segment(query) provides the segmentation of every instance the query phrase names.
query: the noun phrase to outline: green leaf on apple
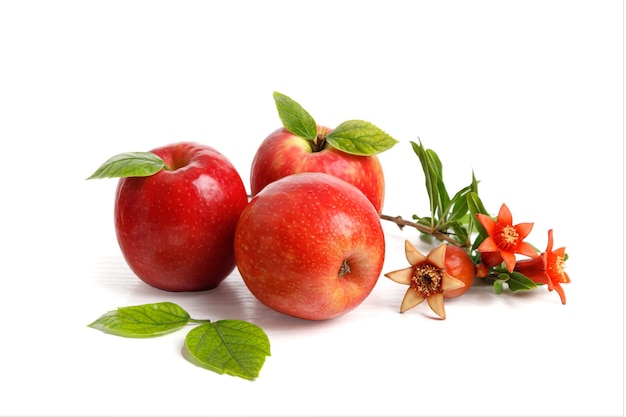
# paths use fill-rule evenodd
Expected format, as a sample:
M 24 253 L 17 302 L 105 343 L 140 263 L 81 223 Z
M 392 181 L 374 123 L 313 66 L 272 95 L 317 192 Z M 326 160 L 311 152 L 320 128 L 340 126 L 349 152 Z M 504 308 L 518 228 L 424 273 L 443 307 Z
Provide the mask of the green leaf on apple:
M 107 312 L 92 323 L 87 326 L 110 334 L 119 336 L 135 338 L 153 337 L 163 335 L 179 329 L 186 325 L 190 320 L 190 316 L 186 311 L 176 304 L 167 302 L 154 303 L 128 307 L 121 307 L 116 310 Z
M 364 156 L 377 154 L 387 150 L 394 146 L 398 141 L 376 126 L 369 122 L 361 120 L 350 120 L 339 124 L 326 138 L 327 142 L 337 149 L 350 154 Z
M 314 140 L 317 136 L 317 126 L 316 122 L 310 114 L 299 104 L 287 96 L 274 91 L 273 95 L 280 118 L 284 127 L 293 134 L 308 140 Z
M 152 175 L 158 172 L 165 167 L 165 163 L 160 157 L 153 153 L 149 152 L 125 152 L 112 157 L 100 166 L 88 179 L 114 178 L 129 177 L 144 177 Z
M 190 362 L 202 367 L 221 374 L 227 374 L 251 380 L 258 376 L 267 356 L 270 356 L 270 345 L 268 337 L 260 327 L 248 322 L 236 320 L 220 320 L 220 321 L 202 324 L 189 332 L 186 337 L 184 355 Z
M 299 103 L 287 96 L 275 91 L 273 95 L 283 127 L 293 134 L 313 142 L 315 151 L 322 150 L 325 142 L 335 148 L 349 154 L 361 156 L 375 155 L 393 147 L 398 141 L 379 128 L 369 122 L 360 120 L 350 120 L 342 123 L 326 136 L 318 137 L 317 123 L 314 119 Z

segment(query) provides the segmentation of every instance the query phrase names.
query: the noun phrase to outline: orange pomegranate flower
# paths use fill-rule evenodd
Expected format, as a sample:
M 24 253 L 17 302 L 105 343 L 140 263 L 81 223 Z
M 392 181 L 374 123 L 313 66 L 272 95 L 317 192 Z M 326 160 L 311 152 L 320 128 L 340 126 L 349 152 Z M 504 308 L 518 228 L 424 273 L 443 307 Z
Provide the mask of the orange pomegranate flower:
M 523 241 L 531 231 L 534 223 L 522 223 L 515 225 L 512 224 L 512 216 L 510 211 L 506 205 L 502 204 L 496 222 L 489 216 L 480 213 L 476 215 L 478 220 L 489 235 L 480 245 L 477 249 L 480 252 L 492 252 L 499 253 L 503 260 L 509 272 L 513 272 L 516 262 L 516 253 L 528 256 L 534 259 L 538 257 L 537 251 L 529 244 Z
M 565 246 L 552 251 L 553 245 L 553 232 L 551 228 L 548 232 L 548 244 L 546 250 L 536 259 L 523 260 L 516 262 L 515 271 L 519 272 L 526 276 L 535 282 L 548 285 L 549 291 L 556 290 L 560 297 L 562 304 L 566 304 L 566 299 L 563 288 L 561 286 L 562 283 L 571 283 L 570 278 L 564 269 L 565 265 Z
M 425 256 L 406 239 L 405 244 L 405 251 L 406 257 L 411 266 L 407 268 L 387 273 L 385 276 L 400 284 L 410 285 L 401 304 L 400 313 L 404 312 L 415 307 L 426 299 L 432 311 L 445 320 L 444 298 L 444 292 L 466 286 L 464 282 L 449 275 L 445 268 L 445 261 L 446 245 L 442 244 Z

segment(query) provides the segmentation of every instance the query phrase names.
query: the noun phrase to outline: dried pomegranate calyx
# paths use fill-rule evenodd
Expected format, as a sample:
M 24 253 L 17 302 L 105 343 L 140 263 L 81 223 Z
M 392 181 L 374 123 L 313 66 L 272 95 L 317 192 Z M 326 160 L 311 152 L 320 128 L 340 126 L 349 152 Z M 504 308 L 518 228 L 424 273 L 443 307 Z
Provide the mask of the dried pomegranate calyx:
M 456 289 L 465 286 L 464 282 L 449 275 L 445 269 L 446 244 L 443 244 L 434 249 L 426 257 L 407 240 L 405 244 L 405 255 L 411 265 L 410 267 L 388 273 L 384 275 L 398 283 L 410 286 L 404 296 L 400 309 L 401 313 L 415 307 L 426 300 L 433 311 L 441 318 L 445 319 L 444 299 L 443 295 L 444 291 Z
M 442 291 L 443 270 L 432 264 L 425 261 L 424 263 L 413 266 L 413 276 L 411 280 L 411 287 L 420 293 L 422 296 L 427 297 Z

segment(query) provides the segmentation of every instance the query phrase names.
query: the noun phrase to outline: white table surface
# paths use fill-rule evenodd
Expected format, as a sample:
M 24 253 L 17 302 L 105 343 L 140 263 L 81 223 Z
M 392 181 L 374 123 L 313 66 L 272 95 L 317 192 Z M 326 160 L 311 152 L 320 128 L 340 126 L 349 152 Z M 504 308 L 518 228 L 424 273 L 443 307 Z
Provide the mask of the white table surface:
M 36 2 L 0 1 L 0 137 L 2 141 L 2 248 L 0 304 L 0 415 L 623 415 L 623 3 L 618 1 L 288 2 Z M 84 180 L 107 158 L 123 151 L 144 150 L 184 139 L 210 144 L 229 157 L 248 186 L 249 167 L 258 144 L 280 124 L 271 96 L 276 89 L 300 102 L 319 122 L 333 127 L 346 119 L 365 119 L 378 125 L 401 142 L 381 157 L 388 187 L 384 213 L 394 215 L 426 214 L 428 206 L 422 171 L 408 141 L 420 139 L 440 155 L 450 191 L 466 186 L 474 170 L 484 203 L 495 215 L 503 201 L 511 208 L 514 222 L 535 222 L 529 241 L 545 249 L 548 228 L 554 228 L 555 247 L 566 246 L 571 284 L 565 285 L 567 306 L 546 289 L 495 296 L 488 287 L 475 287 L 464 297 L 446 302 L 447 320 L 434 320 L 425 304 L 401 315 L 398 310 L 405 288 L 382 277 L 369 297 L 354 312 L 327 322 L 308 322 L 277 314 L 253 299 L 236 271 L 215 291 L 178 295 L 153 289 L 135 278 L 124 262 L 115 239 L 112 217 L 115 180 Z M 270 337 L 272 353 L 255 382 L 218 374 L 191 365 L 180 355 L 185 330 L 156 339 L 121 339 L 86 327 L 88 323 L 115 307 L 161 301 L 177 302 L 197 318 L 249 320 L 263 327 Z M 401 245 L 407 238 L 418 244 L 417 232 L 383 222 L 387 245 L 384 272 L 407 266 Z

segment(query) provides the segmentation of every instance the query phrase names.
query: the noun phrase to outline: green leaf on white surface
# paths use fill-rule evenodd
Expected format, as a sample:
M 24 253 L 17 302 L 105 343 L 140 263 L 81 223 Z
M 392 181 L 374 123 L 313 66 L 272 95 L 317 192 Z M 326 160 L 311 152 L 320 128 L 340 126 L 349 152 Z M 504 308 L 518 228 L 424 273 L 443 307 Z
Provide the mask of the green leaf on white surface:
M 116 178 L 129 177 L 144 177 L 152 175 L 164 168 L 165 164 L 163 160 L 158 156 L 150 152 L 128 152 L 119 154 L 110 158 L 97 169 L 88 179 Z
M 221 374 L 226 374 L 252 380 L 258 376 L 267 356 L 270 356 L 270 345 L 268 337 L 260 327 L 248 322 L 236 320 L 220 320 L 220 321 L 202 324 L 192 330 L 187 334 L 183 354 L 191 363 Z
M 395 145 L 398 141 L 376 126 L 369 122 L 361 120 L 350 120 L 339 124 L 326 138 L 327 142 L 337 149 L 350 154 L 364 156 L 377 154 L 386 151 Z
M 284 127 L 290 132 L 295 135 L 311 141 L 317 137 L 317 125 L 314 119 L 301 105 L 289 97 L 278 92 L 274 92 L 273 95 L 280 118 Z
M 121 307 L 116 310 L 109 311 L 87 326 L 103 332 L 119 336 L 135 338 L 155 337 L 169 333 L 179 329 L 186 325 L 190 320 L 190 316 L 186 311 L 176 304 L 169 302 L 154 303 L 128 307 Z

